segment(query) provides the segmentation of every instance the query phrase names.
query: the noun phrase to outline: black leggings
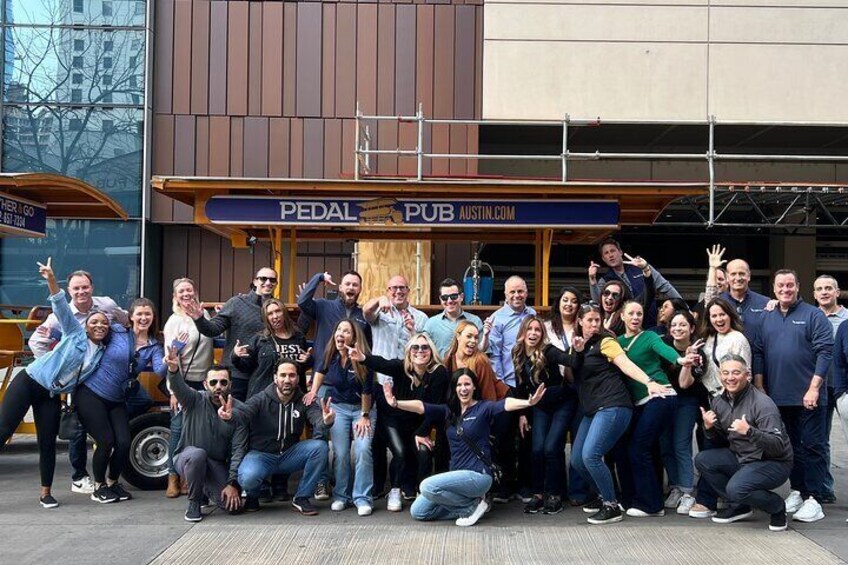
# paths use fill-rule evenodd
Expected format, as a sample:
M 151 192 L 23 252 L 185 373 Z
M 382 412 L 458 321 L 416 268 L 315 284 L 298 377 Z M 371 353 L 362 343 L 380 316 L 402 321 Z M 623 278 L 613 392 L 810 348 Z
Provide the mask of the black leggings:
M 30 407 L 32 407 L 37 433 L 37 439 L 39 450 L 39 465 L 42 487 L 52 487 L 56 457 L 56 443 L 61 411 L 61 402 L 59 397 L 51 397 L 48 391 L 30 377 L 26 372 L 22 371 L 12 381 L 7 389 L 0 408 L 0 449 L 3 448 L 25 416 Z
M 389 417 L 383 420 L 382 425 L 379 419 L 377 424 L 384 443 L 392 453 L 392 459 L 389 467 L 391 488 L 399 488 L 408 493 L 415 493 L 418 482 L 424 477 L 418 478 L 418 458 L 415 440 L 415 433 L 419 422 Z
M 95 440 L 96 446 L 93 456 L 93 472 L 95 483 L 106 483 L 106 471 L 108 466 L 110 481 L 117 481 L 128 459 L 131 439 L 125 403 L 106 400 L 100 397 L 83 384 L 77 388 L 74 398 L 81 422 L 90 436 Z

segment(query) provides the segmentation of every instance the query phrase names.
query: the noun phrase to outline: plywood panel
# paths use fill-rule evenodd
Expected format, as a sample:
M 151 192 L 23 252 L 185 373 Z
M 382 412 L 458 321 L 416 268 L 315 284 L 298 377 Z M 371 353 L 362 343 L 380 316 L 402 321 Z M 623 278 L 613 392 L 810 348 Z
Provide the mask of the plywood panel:
M 228 176 L 230 172 L 230 118 L 214 116 L 209 118 L 209 174 L 213 176 Z
M 206 114 L 208 110 L 209 75 L 210 33 L 210 2 L 206 0 L 195 0 L 192 5 L 191 62 L 191 114 Z
M 262 114 L 266 116 L 282 116 L 282 75 L 283 53 L 283 3 L 263 3 L 264 9 L 262 25 Z
M 335 74 L 335 116 L 349 118 L 354 116 L 356 100 L 356 72 L 357 50 L 356 38 L 357 34 L 356 5 L 348 4 L 337 4 L 336 33 Z
M 298 117 L 321 117 L 321 111 L 322 39 L 322 15 L 323 9 L 321 3 L 303 2 L 298 4 L 297 18 L 297 70 L 296 106 Z
M 429 241 L 421 241 L 420 278 L 416 278 L 417 270 L 417 241 L 359 241 L 358 270 L 363 278 L 363 290 L 360 301 L 364 302 L 378 296 L 385 294 L 387 282 L 391 276 L 398 275 L 405 276 L 409 282 L 410 289 L 410 303 L 429 303 L 431 262 L 431 245 Z M 421 301 L 417 299 L 417 290 L 420 286 Z
M 172 113 L 173 63 L 174 19 L 174 0 L 160 0 L 155 11 L 155 19 L 156 33 L 154 37 L 154 73 L 156 77 L 154 84 L 154 103 L 157 113 Z
M 357 9 L 357 30 L 356 85 L 356 98 L 359 102 L 362 112 L 371 115 L 376 114 L 377 62 L 377 6 L 373 4 L 358 4 Z
M 263 68 L 262 61 L 263 33 L 263 7 L 268 4 L 264 3 L 250 3 L 249 16 L 248 61 L 248 106 L 247 111 L 248 115 L 260 115 L 262 111 L 261 103 L 262 89 L 262 72 Z
M 269 135 L 269 122 L 268 118 L 255 117 L 247 117 L 244 121 L 244 175 L 250 177 L 268 177 L 268 159 L 269 149 L 268 145 Z
M 297 3 L 287 2 L 284 5 L 283 44 L 283 115 L 292 116 L 296 115 L 296 80 L 297 58 Z
M 327 117 L 335 116 L 335 88 L 336 26 L 336 14 L 337 4 L 333 3 L 323 4 L 322 37 L 322 58 L 321 85 L 322 91 L 321 100 L 322 104 L 321 109 L 322 116 Z
M 227 111 L 228 115 L 242 116 L 247 114 L 248 56 L 249 20 L 249 3 L 243 2 L 229 2 L 227 65 Z
M 174 114 L 188 114 L 191 110 L 191 6 L 191 2 L 177 2 L 174 6 L 174 95 Z
M 227 67 L 226 63 L 227 59 L 228 17 L 228 4 L 224 2 L 212 2 L 210 6 L 210 39 L 209 56 L 211 63 L 209 69 L 209 114 L 223 115 L 227 113 Z

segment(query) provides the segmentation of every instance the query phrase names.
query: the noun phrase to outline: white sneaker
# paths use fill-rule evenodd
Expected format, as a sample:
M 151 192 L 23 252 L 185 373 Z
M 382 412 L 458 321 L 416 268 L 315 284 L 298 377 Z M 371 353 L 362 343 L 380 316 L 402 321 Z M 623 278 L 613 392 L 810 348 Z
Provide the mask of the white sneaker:
M 673 487 L 670 491 L 664 503 L 664 507 L 668 509 L 672 509 L 678 507 L 679 502 L 682 496 L 683 496 L 683 492 L 677 487 Z
M 357 506 L 357 512 L 360 517 L 368 516 L 372 514 L 372 506 L 367 504 L 364 504 Z
M 462 527 L 467 527 L 472 526 L 477 523 L 482 516 L 488 511 L 489 505 L 485 498 L 482 498 L 475 509 L 469 516 L 456 519 L 456 525 Z
M 398 488 L 392 488 L 388 494 L 387 499 L 387 511 L 397 512 L 401 511 L 403 507 L 401 495 L 401 490 Z
M 344 510 L 347 508 L 347 504 L 344 501 L 340 500 L 334 500 L 331 505 L 331 510 L 335 512 L 339 512 Z
M 653 513 L 649 513 L 634 507 L 632 507 L 627 509 L 626 514 L 627 516 L 640 518 L 653 517 L 661 517 L 665 516 L 665 510 L 663 509 L 657 512 Z
M 712 510 L 701 504 L 696 503 L 689 509 L 688 516 L 691 518 L 702 519 L 709 518 L 715 515 L 717 513 L 713 510 Z
M 819 502 L 814 497 L 809 497 L 795 513 L 792 517 L 793 520 L 810 523 L 823 519 L 825 515 Z
M 675 513 L 682 515 L 689 515 L 690 510 L 694 505 L 696 501 L 694 497 L 689 494 L 683 494 L 680 499 Z
M 800 509 L 804 502 L 799 491 L 792 490 L 789 495 L 785 500 L 785 510 L 787 514 L 795 513 Z
M 71 491 L 75 493 L 86 494 L 91 494 L 95 491 L 95 486 L 93 481 L 90 476 L 87 475 L 82 478 L 78 480 L 72 482 Z

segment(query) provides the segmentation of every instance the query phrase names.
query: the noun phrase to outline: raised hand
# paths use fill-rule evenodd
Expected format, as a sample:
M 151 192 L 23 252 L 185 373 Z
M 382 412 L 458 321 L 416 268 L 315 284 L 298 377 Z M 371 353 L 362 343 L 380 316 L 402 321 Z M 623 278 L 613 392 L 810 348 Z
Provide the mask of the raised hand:
M 320 404 L 322 411 L 322 416 L 324 424 L 328 425 L 332 425 L 334 421 L 335 416 L 335 412 L 332 407 L 332 398 L 328 397 L 326 400 L 322 399 L 320 400 Z
M 728 262 L 722 259 L 726 249 L 721 247 L 719 244 L 715 244 L 711 248 L 707 248 L 706 251 L 708 258 L 708 267 L 715 269 L 719 268 Z
M 195 300 L 191 300 L 181 304 L 184 312 L 190 317 L 195 320 L 200 319 L 203 315 L 203 309 L 199 303 Z
M 176 339 L 179 342 L 183 344 L 187 344 L 189 339 L 189 335 L 188 331 L 183 330 L 177 334 Z
M 493 315 L 486 318 L 483 323 L 483 329 L 484 335 L 488 335 L 491 331 L 493 327 L 494 323 L 494 317 Z
M 596 282 L 597 274 L 600 265 L 591 260 L 588 268 L 588 277 L 590 281 L 594 284 Z
M 52 268 L 52 257 L 48 257 L 46 264 L 44 264 L 37 262 L 39 269 L 39 273 L 44 279 L 49 281 L 51 279 L 55 280 L 55 275 Z
M 358 362 L 364 362 L 366 357 L 365 358 L 365 354 L 356 347 L 347 345 L 345 345 L 348 353 L 349 358 L 353 361 Z
M 168 368 L 168 372 L 175 373 L 179 370 L 179 359 L 178 348 L 172 345 L 167 347 L 167 354 L 164 359 L 164 361 Z
M 302 364 L 307 362 L 312 355 L 314 349 L 310 347 L 306 352 L 302 352 L 298 354 L 297 359 L 298 363 Z
M 546 388 L 544 383 L 541 383 L 532 396 L 529 398 L 528 403 L 532 406 L 536 405 L 540 401 L 544 395 Z
M 628 260 L 623 261 L 623 263 L 635 266 L 643 271 L 647 268 L 648 262 L 640 256 L 633 257 L 626 253 L 624 253 L 624 257 Z
M 229 395 L 226 401 L 222 403 L 221 407 L 218 410 L 218 415 L 221 420 L 228 421 L 232 419 L 233 413 L 233 399 L 232 395 Z
M 332 286 L 337 286 L 335 282 L 333 282 L 332 277 L 329 272 L 325 272 L 323 275 L 323 280 L 324 284 L 328 284 Z
M 702 407 L 700 408 L 705 429 L 712 429 L 715 425 L 717 420 L 717 416 L 715 412 L 711 410 L 707 411 Z
M 572 348 L 578 353 L 583 351 L 585 346 L 585 339 L 581 336 L 573 336 L 571 343 Z
M 699 350 L 703 347 L 704 343 L 705 343 L 703 339 L 698 339 L 688 347 L 685 352 L 687 356 L 691 354 L 698 354 Z
M 388 313 L 392 308 L 392 304 L 389 298 L 385 295 L 378 298 L 378 306 L 380 311 L 384 313 Z
M 744 413 L 741 418 L 735 420 L 730 424 L 729 430 L 737 433 L 741 435 L 747 435 L 751 425 L 747 421 L 746 416 Z
M 764 311 L 770 312 L 774 310 L 778 305 L 779 301 L 775 299 L 770 299 L 764 307 Z
M 241 358 L 245 358 L 250 356 L 249 349 L 249 344 L 240 344 L 240 340 L 237 340 L 235 345 L 233 349 L 233 355 Z

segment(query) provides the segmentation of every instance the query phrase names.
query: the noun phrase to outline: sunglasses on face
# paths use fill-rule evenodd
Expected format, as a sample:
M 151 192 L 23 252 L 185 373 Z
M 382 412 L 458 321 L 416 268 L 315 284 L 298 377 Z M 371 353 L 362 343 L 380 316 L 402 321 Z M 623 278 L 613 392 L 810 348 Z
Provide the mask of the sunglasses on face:
M 456 300 L 460 297 L 460 293 L 452 293 L 450 294 L 444 294 L 440 295 L 441 302 L 442 301 L 446 302 L 449 300 Z
M 392 286 L 387 289 L 391 292 L 402 292 L 407 291 L 409 287 L 407 286 Z
M 410 346 L 410 350 L 414 352 L 416 352 L 420 351 L 425 352 L 430 351 L 430 347 L 429 344 L 414 344 Z
M 610 297 L 614 299 L 615 300 L 619 299 L 621 295 L 621 293 L 608 290 L 604 290 L 606 291 L 603 291 L 602 296 L 606 297 Z
M 214 387 L 220 384 L 222 387 L 226 387 L 229 383 L 229 379 L 211 379 L 207 381 L 210 387 Z
M 277 282 L 277 278 L 275 277 L 257 276 L 256 279 L 262 283 L 271 282 L 269 283 L 276 284 Z

